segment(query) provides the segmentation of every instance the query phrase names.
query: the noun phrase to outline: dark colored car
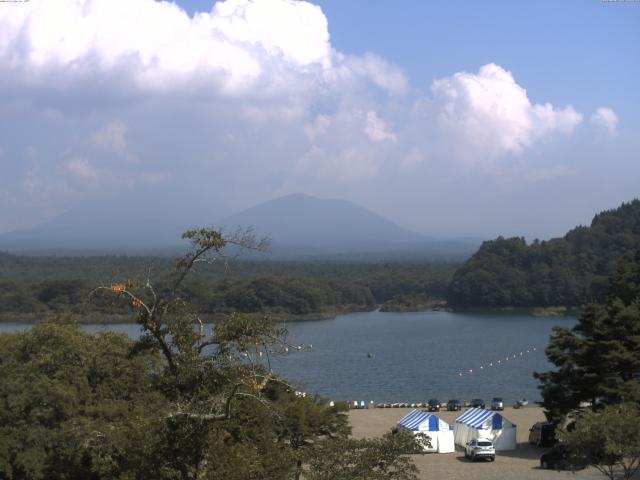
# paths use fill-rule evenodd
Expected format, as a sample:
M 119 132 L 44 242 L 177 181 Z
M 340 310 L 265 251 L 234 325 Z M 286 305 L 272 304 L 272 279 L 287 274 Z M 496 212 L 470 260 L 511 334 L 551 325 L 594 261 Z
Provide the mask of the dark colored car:
M 585 466 L 581 464 L 572 463 L 569 458 L 566 448 L 562 444 L 558 444 L 544 454 L 540 458 L 540 467 L 544 469 L 569 470 L 572 469 L 579 470 L 585 468 Z
M 429 401 L 428 399 L 427 407 L 428 411 L 439 411 L 441 406 L 439 401 L 436 399 L 430 399 Z
M 470 405 L 474 408 L 479 408 L 484 409 L 485 407 L 485 402 L 481 399 L 472 399 Z
M 462 405 L 460 401 L 455 399 L 452 399 L 447 402 L 446 409 L 449 411 L 460 411 L 462 407 Z
M 534 444 L 538 446 L 552 446 L 557 443 L 555 436 L 556 426 L 554 423 L 546 422 L 537 422 L 531 427 L 528 440 L 530 444 Z

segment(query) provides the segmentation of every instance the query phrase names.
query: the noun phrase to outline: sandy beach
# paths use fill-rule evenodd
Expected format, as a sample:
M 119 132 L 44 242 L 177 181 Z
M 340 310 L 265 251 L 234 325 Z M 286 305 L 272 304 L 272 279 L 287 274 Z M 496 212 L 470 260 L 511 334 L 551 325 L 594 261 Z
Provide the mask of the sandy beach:
M 429 454 L 415 455 L 414 460 L 420 471 L 419 479 L 472 479 L 476 480 L 511 479 L 533 480 L 558 479 L 573 479 L 577 480 L 606 478 L 595 469 L 589 469 L 574 473 L 543 470 L 539 467 L 539 457 L 547 449 L 534 446 L 528 444 L 529 428 L 536 422 L 545 420 L 542 409 L 537 407 L 527 407 L 522 409 L 504 408 L 503 416 L 517 425 L 517 435 L 518 447 L 515 451 L 498 452 L 495 462 L 472 462 L 464 458 L 463 450 L 458 446 L 455 453 L 445 454 Z M 349 411 L 349 417 L 353 430 L 353 436 L 357 438 L 376 437 L 388 432 L 402 417 L 412 410 L 404 408 L 387 408 L 383 409 L 355 410 Z M 461 413 L 441 411 L 439 415 L 446 422 L 452 423 Z

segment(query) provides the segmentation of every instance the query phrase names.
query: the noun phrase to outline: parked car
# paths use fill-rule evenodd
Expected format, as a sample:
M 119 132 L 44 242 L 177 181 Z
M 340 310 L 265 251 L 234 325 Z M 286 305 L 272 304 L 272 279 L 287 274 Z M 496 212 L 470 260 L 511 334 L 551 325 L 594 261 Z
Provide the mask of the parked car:
M 492 400 L 491 405 L 491 409 L 494 410 L 504 410 L 504 405 L 502 397 L 494 397 Z
M 446 407 L 448 411 L 460 411 L 462 407 L 462 405 L 460 401 L 455 399 L 450 399 L 447 403 Z
M 428 411 L 432 412 L 433 411 L 439 412 L 441 406 L 439 401 L 436 399 L 429 399 L 427 403 L 427 407 Z
M 485 407 L 485 402 L 481 399 L 473 399 L 471 402 L 470 406 L 473 408 L 479 408 L 484 409 Z
M 585 465 L 579 463 L 571 462 L 566 447 L 562 444 L 558 444 L 550 450 L 544 453 L 540 458 L 540 467 L 544 469 L 569 470 L 569 469 L 580 470 L 585 468 Z
M 478 459 L 488 459 L 491 461 L 495 461 L 495 449 L 492 442 L 488 440 L 484 439 L 473 439 L 466 443 L 465 450 L 465 457 L 474 461 Z
M 529 443 L 539 446 L 552 446 L 557 442 L 555 435 L 556 426 L 554 423 L 546 422 L 537 422 L 529 429 Z

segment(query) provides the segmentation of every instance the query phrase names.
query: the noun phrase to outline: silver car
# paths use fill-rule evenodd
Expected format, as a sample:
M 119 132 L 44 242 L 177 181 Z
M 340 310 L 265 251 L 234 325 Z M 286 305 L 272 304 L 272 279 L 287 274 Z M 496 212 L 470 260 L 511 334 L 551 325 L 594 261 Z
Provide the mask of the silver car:
M 465 449 L 465 457 L 474 461 L 478 459 L 488 459 L 491 461 L 495 461 L 495 449 L 492 442 L 490 440 L 482 439 L 473 439 L 466 444 Z

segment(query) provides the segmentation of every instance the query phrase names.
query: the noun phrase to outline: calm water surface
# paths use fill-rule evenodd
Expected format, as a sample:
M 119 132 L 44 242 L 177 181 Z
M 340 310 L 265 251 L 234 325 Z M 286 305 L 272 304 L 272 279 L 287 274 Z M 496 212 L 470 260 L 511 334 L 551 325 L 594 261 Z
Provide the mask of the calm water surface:
M 432 397 L 444 400 L 451 398 L 466 400 L 481 398 L 488 402 L 495 396 L 502 396 L 508 405 L 523 397 L 533 401 L 539 399 L 537 384 L 531 373 L 552 368 L 543 353 L 554 325 L 571 326 L 577 321 L 573 318 L 535 317 L 524 314 L 471 313 L 467 314 L 442 312 L 395 313 L 367 312 L 339 316 L 332 320 L 285 323 L 293 343 L 312 344 L 311 349 L 278 357 L 273 361 L 274 370 L 291 380 L 302 390 L 334 399 L 354 399 L 378 402 L 422 402 Z M 85 329 L 91 333 L 107 329 L 136 337 L 140 331 L 136 324 L 86 325 Z M 12 331 L 28 328 L 24 323 L 0 323 L 0 331 Z

